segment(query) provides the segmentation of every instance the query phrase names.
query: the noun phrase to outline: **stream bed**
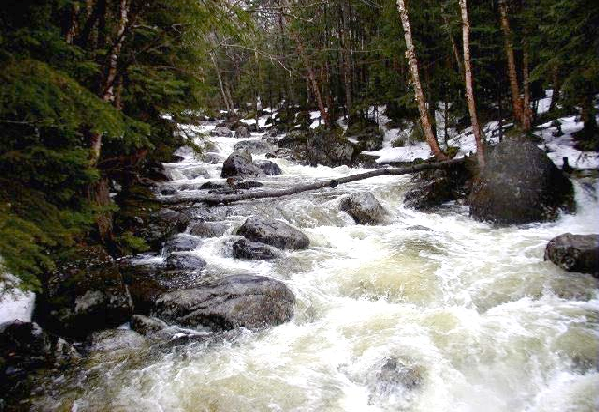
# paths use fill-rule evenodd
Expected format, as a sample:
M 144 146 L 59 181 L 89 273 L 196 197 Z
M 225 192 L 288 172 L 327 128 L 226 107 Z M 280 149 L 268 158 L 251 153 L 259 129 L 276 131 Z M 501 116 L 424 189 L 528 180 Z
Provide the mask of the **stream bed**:
M 562 233 L 588 234 L 599 232 L 597 181 L 575 181 L 578 210 L 575 215 L 564 215 L 555 223 L 497 227 L 469 219 L 467 207 L 450 203 L 428 214 L 403 207 L 403 197 L 410 185 L 410 176 L 382 176 L 319 191 L 280 198 L 242 202 L 226 208 L 222 221 L 229 227 L 224 236 L 205 239 L 193 253 L 207 261 L 206 276 L 213 277 L 244 273 L 271 277 L 283 281 L 296 295 L 295 313 L 291 322 L 259 332 L 240 330 L 216 341 L 196 341 L 174 346 L 148 344 L 94 354 L 81 368 L 54 381 L 52 395 L 38 402 L 38 410 L 54 410 L 67 405 L 74 411 L 447 411 L 473 412 L 518 411 L 591 412 L 599 409 L 599 298 L 596 279 L 590 275 L 566 272 L 542 258 L 547 241 Z M 302 230 L 310 239 L 309 249 L 284 252 L 284 257 L 271 261 L 234 260 L 230 246 L 237 237 L 232 233 L 252 214 L 283 220 Z M 175 188 L 190 182 L 186 170 L 201 168 L 207 172 L 192 182 L 218 181 L 222 163 L 239 139 L 215 136 L 210 150 L 219 163 L 202 163 L 187 151 L 182 162 L 164 165 L 174 180 L 165 184 Z M 390 215 L 388 224 L 372 226 L 358 225 L 338 207 L 341 195 L 357 192 L 372 192 Z M 347 168 L 310 167 L 275 158 L 284 175 L 259 178 L 269 189 L 321 179 L 338 177 L 364 170 Z

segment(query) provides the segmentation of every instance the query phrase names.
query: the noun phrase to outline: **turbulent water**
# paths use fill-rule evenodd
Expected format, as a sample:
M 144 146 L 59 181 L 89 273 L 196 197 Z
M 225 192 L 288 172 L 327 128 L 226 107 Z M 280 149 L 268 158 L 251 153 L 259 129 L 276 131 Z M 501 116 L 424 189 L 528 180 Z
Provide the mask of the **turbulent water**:
M 195 252 L 206 260 L 211 277 L 246 272 L 280 279 L 292 289 L 297 299 L 293 321 L 261 332 L 242 331 L 212 345 L 200 342 L 162 349 L 146 347 L 102 353 L 88 361 L 84 372 L 64 377 L 53 399 L 45 399 L 40 408 L 50 409 L 68 405 L 72 410 L 115 411 L 483 411 L 595 411 L 599 406 L 599 299 L 596 280 L 589 275 L 567 273 L 542 258 L 547 241 L 560 233 L 595 234 L 599 229 L 596 183 L 576 182 L 578 214 L 563 216 L 555 223 L 499 228 L 470 220 L 464 206 L 448 205 L 430 214 L 404 208 L 403 197 L 409 185 L 409 177 L 379 177 L 322 191 L 274 200 L 253 201 L 237 205 L 228 213 L 229 235 L 206 240 Z M 274 261 L 240 261 L 231 257 L 232 232 L 251 213 L 282 219 L 304 230 L 312 243 L 307 250 L 287 252 L 284 258 Z M 356 225 L 345 213 L 338 211 L 339 196 L 345 193 L 371 191 L 391 214 L 390 224 L 375 226 Z M 268 186 L 281 186 L 358 172 L 348 168 L 304 167 L 276 158 L 285 175 L 260 179 Z M 170 185 L 185 183 L 183 170 L 199 166 L 190 156 L 182 163 L 165 165 L 177 180 Z M 216 138 L 213 149 L 223 160 L 231 151 L 236 139 Z M 212 180 L 219 177 L 220 164 L 203 164 Z

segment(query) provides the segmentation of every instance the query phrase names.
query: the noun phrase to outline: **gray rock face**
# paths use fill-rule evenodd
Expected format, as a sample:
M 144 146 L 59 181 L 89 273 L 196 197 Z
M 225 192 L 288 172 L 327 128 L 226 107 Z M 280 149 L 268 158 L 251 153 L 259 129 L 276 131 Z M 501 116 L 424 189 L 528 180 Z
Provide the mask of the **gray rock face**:
M 263 160 L 262 161 L 258 161 L 254 163 L 267 175 L 280 175 L 283 173 L 282 172 L 279 166 L 275 163 L 271 161 Z
M 226 127 L 217 127 L 211 131 L 210 134 L 211 136 L 222 137 L 232 137 L 234 136 L 234 132 L 228 128 Z
M 553 239 L 547 244 L 544 256 L 544 260 L 550 260 L 558 266 L 567 271 L 576 272 L 590 273 L 599 278 L 599 235 L 575 235 L 567 233 L 558 236 Z
M 175 253 L 168 256 L 166 260 L 166 266 L 167 270 L 179 270 L 198 271 L 204 269 L 206 266 L 206 261 L 198 256 L 185 253 Z
M 306 144 L 308 162 L 311 166 L 315 166 L 319 164 L 332 167 L 344 165 L 351 165 L 353 160 L 354 152 L 354 145 L 347 139 L 339 137 L 332 133 L 328 133 L 324 131 L 320 131 L 315 133 L 308 138 Z
M 206 222 L 202 220 L 198 220 L 190 223 L 189 230 L 190 235 L 207 238 L 214 237 L 220 237 L 225 233 L 227 229 L 227 225 L 222 223 L 214 222 Z
M 252 242 L 244 238 L 237 241 L 233 244 L 233 256 L 238 259 L 259 260 L 269 260 L 277 258 L 281 256 L 281 254 L 279 250 L 273 247 L 260 242 Z
M 168 254 L 175 252 L 184 252 L 193 250 L 199 246 L 201 242 L 201 239 L 197 237 L 183 234 L 179 234 L 167 242 L 164 247 L 165 252 Z
M 306 249 L 309 245 L 309 240 L 304 233 L 281 221 L 254 216 L 250 216 L 246 221 L 237 231 L 236 234 L 245 237 L 251 241 L 260 242 L 282 249 Z
M 259 167 L 252 163 L 252 158 L 249 153 L 242 151 L 235 151 L 225 161 L 222 168 L 221 175 L 222 178 L 237 176 L 263 176 L 264 174 Z
M 468 164 L 457 164 L 448 169 L 423 171 L 415 175 L 411 179 L 414 185 L 405 195 L 404 204 L 408 207 L 425 211 L 440 206 L 444 203 L 453 200 L 464 199 L 468 193 L 472 176 Z
M 209 173 L 204 167 L 198 166 L 191 166 L 193 167 L 188 167 L 180 169 L 179 169 L 182 175 L 183 174 L 187 179 L 191 179 L 191 180 L 195 179 L 199 177 L 207 178 L 209 177 Z
M 80 259 L 71 261 L 67 266 L 62 267 L 45 282 L 43 294 L 38 295 L 35 314 L 36 321 L 45 329 L 63 336 L 82 338 L 95 331 L 117 326 L 129 320 L 132 310 L 130 296 L 117 265 L 111 257 L 100 247 L 89 247 L 79 253 Z
M 90 343 L 89 348 L 90 352 L 112 352 L 122 350 L 142 349 L 147 343 L 145 338 L 140 334 L 132 330 L 122 329 L 110 329 L 93 333 L 90 337 Z
M 145 336 L 156 333 L 168 327 L 167 323 L 157 318 L 145 316 L 146 315 L 133 315 L 131 321 L 131 329 L 140 334 Z
M 250 137 L 250 132 L 247 126 L 239 126 L 235 128 L 235 137 L 238 138 L 242 139 L 246 139 Z
M 342 199 L 340 203 L 340 210 L 347 212 L 354 220 L 357 224 L 369 224 L 371 225 L 383 223 L 387 215 L 387 213 L 372 193 L 355 193 Z
M 574 209 L 572 184 L 566 175 L 558 169 L 542 150 L 529 141 L 503 140 L 487 157 L 486 164 L 478 182 L 474 186 L 470 198 L 470 215 L 478 220 L 507 224 L 519 224 L 555 220 L 560 209 L 570 210 Z
M 246 150 L 252 154 L 264 154 L 274 150 L 275 146 L 265 141 L 261 140 L 244 140 L 235 144 L 234 149 L 236 151 Z
M 217 330 L 228 330 L 240 327 L 244 327 L 255 330 L 278 325 L 291 319 L 295 300 L 293 294 L 284 283 L 265 277 L 246 275 L 228 277 L 209 285 L 200 288 L 174 291 L 162 295 L 157 301 L 153 315 L 165 321 L 189 327 L 205 326 Z

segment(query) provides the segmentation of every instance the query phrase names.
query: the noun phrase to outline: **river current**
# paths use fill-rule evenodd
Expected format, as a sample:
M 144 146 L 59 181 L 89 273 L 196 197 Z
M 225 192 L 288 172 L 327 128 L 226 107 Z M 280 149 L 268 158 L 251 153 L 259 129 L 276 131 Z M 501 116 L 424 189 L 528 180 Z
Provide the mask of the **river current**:
M 41 409 L 54 409 L 62 405 L 78 411 L 434 411 L 487 412 L 514 411 L 591 412 L 599 409 L 599 298 L 596 279 L 586 274 L 568 273 L 543 260 L 544 247 L 550 238 L 563 233 L 587 234 L 599 232 L 597 181 L 575 181 L 578 213 L 561 217 L 557 222 L 522 226 L 496 227 L 469 219 L 467 207 L 451 203 L 427 214 L 403 207 L 403 197 L 410 184 L 410 177 L 383 176 L 302 195 L 240 203 L 230 209 L 225 218 L 230 230 L 222 237 L 206 239 L 194 252 L 207 261 L 207 277 L 246 273 L 268 276 L 285 282 L 297 296 L 294 317 L 289 323 L 259 332 L 240 331 L 214 343 L 198 342 L 164 349 L 138 347 L 102 353 L 87 361 L 83 372 L 64 377 L 54 398 L 42 402 Z M 233 260 L 231 249 L 235 229 L 252 213 L 284 220 L 304 231 L 310 239 L 309 249 L 285 252 L 285 257 L 274 261 Z M 374 226 L 356 225 L 346 213 L 338 211 L 339 197 L 345 193 L 371 191 L 391 214 L 389 224 Z M 285 174 L 259 179 L 268 187 L 287 187 L 293 184 L 356 173 L 360 169 L 301 166 L 282 159 L 273 159 Z M 183 162 L 164 165 L 175 180 L 167 185 L 189 183 L 182 170 L 202 166 L 210 176 L 195 179 L 194 183 L 219 179 L 220 164 L 201 163 L 189 153 Z M 210 150 L 223 161 L 232 151 L 237 138 L 214 138 Z

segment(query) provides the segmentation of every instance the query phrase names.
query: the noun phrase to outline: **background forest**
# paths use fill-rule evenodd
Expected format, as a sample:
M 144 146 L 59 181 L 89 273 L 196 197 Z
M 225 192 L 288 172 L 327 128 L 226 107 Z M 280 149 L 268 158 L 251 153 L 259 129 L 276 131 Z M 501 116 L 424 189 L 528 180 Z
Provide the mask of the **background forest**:
M 0 9 L 0 250 L 2 268 L 23 280 L 25 287 L 38 288 L 40 277 L 87 245 L 102 244 L 114 257 L 145 250 L 146 244 L 134 234 L 138 219 L 157 207 L 145 181 L 156 175 L 159 162 L 171 159 L 174 149 L 185 143 L 185 135 L 178 131 L 177 123 L 218 116 L 221 109 L 249 118 L 257 117 L 265 107 L 280 109 L 275 122 L 282 131 L 307 115 L 308 110 L 320 110 L 324 127 L 333 128 L 341 116 L 353 127 L 365 127 L 378 107 L 398 126 L 420 119 L 412 88 L 404 32 L 396 3 L 390 0 L 272 1 L 119 0 L 26 0 L 4 3 Z M 594 101 L 599 89 L 599 4 L 592 0 L 471 1 L 468 5 L 470 31 L 469 48 L 474 91 L 480 123 L 492 120 L 515 123 L 510 134 L 533 133 L 535 124 L 567 114 L 578 114 L 586 124 L 577 137 L 581 149 L 596 150 L 598 133 Z M 429 112 L 444 103 L 444 127 L 464 128 L 471 126 L 466 97 L 460 1 L 404 1 L 409 17 L 424 95 Z M 554 91 L 549 112 L 537 119 L 535 106 L 549 88 Z M 413 139 L 424 139 L 424 130 L 414 128 Z

